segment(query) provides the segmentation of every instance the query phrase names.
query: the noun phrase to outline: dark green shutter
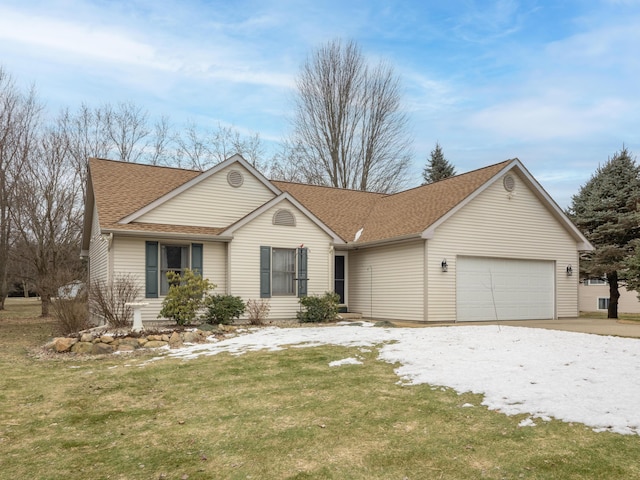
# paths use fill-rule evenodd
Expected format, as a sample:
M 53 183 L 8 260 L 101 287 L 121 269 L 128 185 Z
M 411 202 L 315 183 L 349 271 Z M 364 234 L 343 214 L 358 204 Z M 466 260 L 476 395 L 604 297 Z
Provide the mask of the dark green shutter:
M 191 263 L 191 270 L 198 275 L 203 276 L 203 244 L 199 244 L 193 243 L 191 246 L 191 252 L 192 256 Z
M 260 298 L 271 298 L 271 247 L 267 246 L 260 246 Z
M 145 296 L 148 298 L 158 298 L 158 263 L 159 259 L 158 254 L 158 242 L 146 241 L 145 264 L 145 268 L 146 272 L 145 277 Z
M 307 267 L 307 256 L 308 251 L 307 248 L 298 248 L 298 297 L 303 297 L 307 296 L 307 284 L 308 280 Z

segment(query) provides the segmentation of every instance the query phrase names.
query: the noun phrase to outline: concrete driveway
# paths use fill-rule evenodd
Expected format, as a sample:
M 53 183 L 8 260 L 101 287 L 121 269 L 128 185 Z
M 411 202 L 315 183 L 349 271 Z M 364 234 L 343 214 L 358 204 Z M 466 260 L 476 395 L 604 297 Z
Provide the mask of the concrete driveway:
M 501 324 L 526 327 L 551 329 L 605 335 L 640 338 L 640 322 L 628 322 L 612 319 L 572 318 L 567 319 L 553 320 L 540 320 L 522 321 L 502 322 Z
M 523 327 L 570 331 L 603 335 L 608 335 L 625 337 L 640 338 L 640 322 L 626 322 L 613 319 L 571 318 L 565 318 L 558 320 L 532 320 L 489 322 L 466 322 L 435 324 L 411 322 L 391 322 L 400 327 L 417 327 L 465 325 L 467 326 L 478 325 L 505 325 Z

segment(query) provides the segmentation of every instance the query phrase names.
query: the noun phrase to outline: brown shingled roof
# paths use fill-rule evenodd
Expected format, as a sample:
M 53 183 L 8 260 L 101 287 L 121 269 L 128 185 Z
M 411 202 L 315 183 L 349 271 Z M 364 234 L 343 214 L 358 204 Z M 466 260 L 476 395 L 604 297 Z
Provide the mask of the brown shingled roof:
M 395 238 L 413 234 L 420 234 L 509 164 L 511 159 L 497 164 L 452 177 L 438 182 L 390 195 L 275 181 L 271 182 L 283 191 L 287 191 L 347 242 L 354 243 L 355 234 L 359 229 L 364 228 L 357 243 Z
M 379 193 L 375 193 L 329 187 L 278 181 L 271 181 L 282 192 L 288 192 L 307 208 L 332 230 L 347 242 L 353 241 L 356 233 L 362 225 L 364 220 L 377 202 L 387 195 Z
M 509 164 L 511 159 L 497 164 L 445 179 L 437 182 L 387 196 L 377 202 L 363 225 L 363 231 L 360 237 L 359 242 L 380 240 L 421 233 L 479 188 Z
M 279 181 L 270 182 L 278 189 L 291 195 L 347 243 L 358 243 L 396 238 L 421 233 L 479 188 L 509 164 L 510 160 L 430 184 L 391 195 Z M 177 233 L 200 235 L 217 235 L 225 229 L 181 225 L 132 223 L 124 224 L 117 223 L 122 219 L 146 206 L 201 174 L 200 171 L 154 166 L 92 158 L 89 162 L 89 171 L 99 215 L 101 229 L 106 230 Z M 357 231 L 363 228 L 362 234 L 357 242 L 353 241 Z
M 129 214 L 142 208 L 163 195 L 171 191 L 202 173 L 197 171 L 166 167 L 146 165 L 104 159 L 90 158 L 89 163 L 89 172 L 93 186 L 96 204 L 98 208 L 101 229 L 139 230 L 145 230 L 149 227 L 138 228 L 143 224 L 131 225 L 122 225 L 117 222 Z M 173 232 L 179 233 L 175 226 L 171 226 Z M 154 224 L 154 231 L 163 231 L 156 229 Z

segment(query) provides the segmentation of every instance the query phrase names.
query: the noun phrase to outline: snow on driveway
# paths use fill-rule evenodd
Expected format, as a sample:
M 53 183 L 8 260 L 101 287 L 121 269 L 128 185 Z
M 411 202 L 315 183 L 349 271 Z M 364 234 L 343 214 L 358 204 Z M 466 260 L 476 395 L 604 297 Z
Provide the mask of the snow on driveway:
M 379 359 L 401 365 L 395 370 L 403 384 L 426 384 L 450 387 L 459 392 L 472 392 L 484 395 L 483 405 L 508 415 L 527 414 L 534 418 L 547 419 L 551 417 L 565 421 L 582 423 L 598 431 L 610 431 L 622 434 L 640 434 L 640 409 L 636 406 L 640 393 L 640 339 L 633 339 L 520 327 L 498 326 L 459 326 L 420 328 L 374 328 L 365 323 L 361 326 L 312 327 L 308 328 L 264 328 L 218 342 L 188 346 L 168 352 L 167 356 L 187 359 L 226 352 L 239 355 L 245 352 L 263 350 L 274 351 L 292 347 L 300 348 L 323 345 L 366 347 L 379 346 Z M 349 359 L 343 365 L 357 364 Z M 534 421 L 526 421 L 522 425 L 532 425 Z

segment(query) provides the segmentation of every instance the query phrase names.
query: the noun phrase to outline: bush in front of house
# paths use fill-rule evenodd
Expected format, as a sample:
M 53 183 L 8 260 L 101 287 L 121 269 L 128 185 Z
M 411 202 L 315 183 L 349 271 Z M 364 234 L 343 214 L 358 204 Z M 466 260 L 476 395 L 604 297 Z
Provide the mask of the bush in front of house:
M 300 298 L 299 302 L 305 310 L 297 312 L 297 318 L 302 323 L 317 323 L 330 322 L 335 320 L 338 314 L 339 294 L 332 292 L 327 292 L 321 296 L 308 296 Z
M 262 299 L 262 298 L 258 300 L 252 299 L 247 300 L 246 309 L 247 313 L 249 322 L 252 325 L 263 325 L 267 318 L 270 311 L 270 303 L 268 299 Z
M 119 274 L 111 281 L 97 280 L 91 284 L 89 294 L 89 308 L 92 315 L 101 319 L 110 327 L 115 328 L 123 328 L 129 326 L 133 319 L 133 309 L 126 304 L 133 302 L 139 297 L 140 288 L 135 276 L 128 274 Z
M 57 298 L 53 301 L 52 306 L 53 313 L 56 319 L 57 325 L 59 330 L 62 335 L 66 335 L 84 330 L 90 327 L 89 318 L 88 297 L 87 292 L 84 290 L 74 296 L 67 298 Z
M 171 271 L 167 272 L 167 277 L 170 287 L 162 303 L 162 308 L 159 313 L 158 318 L 168 318 L 174 320 L 179 325 L 184 325 L 193 323 L 199 312 L 205 305 L 209 298 L 209 291 L 217 287 L 207 279 L 187 268 L 182 275 Z
M 238 318 L 245 312 L 245 304 L 241 297 L 229 295 L 222 295 L 216 294 L 208 297 L 206 301 L 206 312 L 203 318 L 207 323 L 214 324 L 222 324 L 227 325 L 233 323 L 233 320 Z

